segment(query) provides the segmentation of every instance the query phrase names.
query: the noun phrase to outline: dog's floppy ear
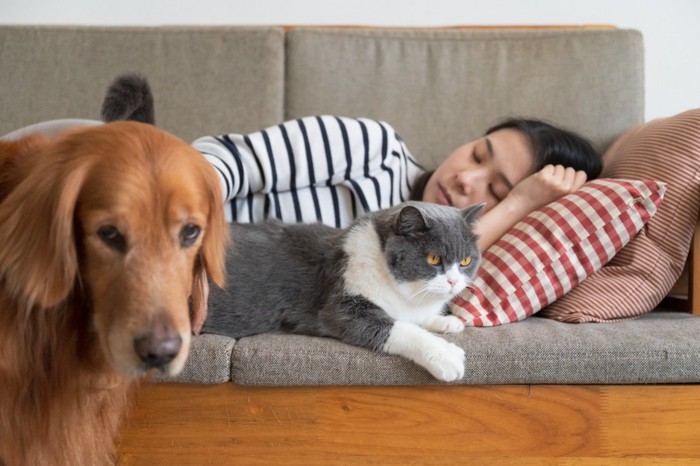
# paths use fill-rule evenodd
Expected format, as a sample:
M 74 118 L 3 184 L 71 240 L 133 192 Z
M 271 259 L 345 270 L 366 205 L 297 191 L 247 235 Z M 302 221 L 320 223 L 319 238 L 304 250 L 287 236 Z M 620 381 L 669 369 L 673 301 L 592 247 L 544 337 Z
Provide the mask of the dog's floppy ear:
M 224 210 L 222 196 L 220 190 L 219 181 L 212 167 L 207 162 L 204 168 L 209 200 L 209 215 L 207 227 L 199 255 L 202 265 L 206 271 L 210 279 L 220 287 L 224 286 L 226 265 L 225 267 L 226 252 L 230 239 L 228 225 L 224 217 Z
M 74 228 L 74 212 L 78 196 L 91 165 L 83 158 L 68 159 L 65 148 L 61 153 L 61 143 L 49 143 L 40 148 L 36 158 L 38 162 L 31 171 L 0 203 L 0 280 L 4 281 L 7 291 L 30 306 L 37 305 L 48 307 L 54 306 L 67 297 L 74 284 L 78 268 Z
M 202 179 L 206 186 L 209 203 L 209 213 L 207 227 L 201 248 L 195 261 L 192 294 L 193 328 L 197 334 L 206 315 L 207 299 L 208 290 L 203 286 L 209 277 L 218 286 L 223 288 L 225 281 L 225 265 L 226 253 L 230 240 L 229 229 L 224 217 L 223 206 L 218 180 L 211 166 L 206 163 L 202 166 Z

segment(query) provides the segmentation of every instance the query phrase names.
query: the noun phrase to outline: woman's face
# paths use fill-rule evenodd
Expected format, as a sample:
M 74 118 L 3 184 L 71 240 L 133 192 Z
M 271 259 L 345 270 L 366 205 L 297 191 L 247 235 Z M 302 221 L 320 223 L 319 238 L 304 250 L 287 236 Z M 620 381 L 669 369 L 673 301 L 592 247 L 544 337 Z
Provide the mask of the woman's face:
M 534 163 L 534 158 L 529 143 L 522 133 L 514 129 L 502 129 L 459 147 L 437 168 L 426 185 L 423 195 L 424 201 L 463 208 L 471 204 L 486 203 L 485 210 L 488 210 L 506 197 L 512 188 L 530 174 Z

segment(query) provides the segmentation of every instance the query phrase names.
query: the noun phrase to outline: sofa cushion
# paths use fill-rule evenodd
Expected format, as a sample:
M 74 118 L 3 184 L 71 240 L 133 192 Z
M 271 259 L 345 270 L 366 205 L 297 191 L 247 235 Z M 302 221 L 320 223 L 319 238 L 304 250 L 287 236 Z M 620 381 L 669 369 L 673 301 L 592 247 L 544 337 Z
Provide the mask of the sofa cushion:
M 212 334 L 193 336 L 187 361 L 184 368 L 178 375 L 172 377 L 159 372 L 152 373 L 153 380 L 163 382 L 203 383 L 212 384 L 229 382 L 231 378 L 231 362 L 233 348 L 236 340 L 228 337 Z
M 700 320 L 686 313 L 659 311 L 647 314 L 638 319 L 618 322 L 614 325 L 572 325 L 536 316 L 510 325 L 485 328 L 469 327 L 462 334 L 444 336 L 466 351 L 466 373 L 460 384 L 570 383 L 577 384 L 693 383 L 700 383 Z M 401 357 L 374 352 L 330 339 L 298 335 L 264 334 L 238 340 L 212 335 L 193 336 L 193 350 L 181 375 L 174 378 L 159 376 L 155 380 L 195 383 L 219 383 L 229 381 L 225 374 L 238 384 L 260 386 L 343 385 L 407 385 L 438 383 L 426 370 Z M 215 371 L 222 375 L 214 380 L 209 374 Z
M 633 237 L 656 212 L 665 191 L 664 185 L 651 181 L 631 181 L 608 179 L 599 179 L 587 183 L 580 189 L 526 216 L 485 252 L 478 274 L 473 284 L 453 300 L 451 310 L 469 326 L 493 326 L 517 321 L 526 318 L 562 296 L 604 265 Z
M 434 168 L 457 147 L 482 135 L 484 131 L 505 116 L 528 116 L 546 119 L 584 134 L 602 151 L 625 129 L 643 122 L 643 46 L 641 33 L 619 29 L 586 30 L 576 29 L 537 30 L 422 29 L 413 30 L 332 29 L 290 29 L 287 44 L 286 119 L 315 114 L 334 114 L 354 117 L 365 116 L 389 122 L 406 141 L 411 152 L 428 168 Z
M 461 334 L 444 336 L 466 350 L 466 372 L 461 384 L 567 383 L 603 384 L 700 382 L 700 320 L 684 313 L 656 312 L 637 320 L 620 322 L 614 325 L 597 325 L 577 326 L 535 316 L 510 325 L 485 328 L 468 328 Z M 244 385 L 282 386 L 289 385 L 399 385 L 438 383 L 426 370 L 401 357 L 374 352 L 330 339 L 293 335 L 267 334 L 243 338 L 236 342 L 230 363 L 233 382 Z
M 692 237 L 700 211 L 700 109 L 695 109 L 630 130 L 605 155 L 604 176 L 641 178 L 651 176 L 668 184 L 665 198 L 656 215 L 638 235 L 608 264 L 554 304 L 541 312 L 544 316 L 568 322 L 610 321 L 636 317 L 655 308 L 668 293 L 681 274 L 688 255 Z
M 100 109 L 107 87 L 117 75 L 127 72 L 141 73 L 149 79 L 155 98 L 157 124 L 187 141 L 203 135 L 254 131 L 282 120 L 284 65 L 284 32 L 281 28 L 265 27 L 212 27 L 202 28 L 180 27 L 80 27 L 0 26 L 0 101 L 3 109 L 12 109 L 0 112 L 0 135 L 39 121 L 67 118 L 99 119 Z

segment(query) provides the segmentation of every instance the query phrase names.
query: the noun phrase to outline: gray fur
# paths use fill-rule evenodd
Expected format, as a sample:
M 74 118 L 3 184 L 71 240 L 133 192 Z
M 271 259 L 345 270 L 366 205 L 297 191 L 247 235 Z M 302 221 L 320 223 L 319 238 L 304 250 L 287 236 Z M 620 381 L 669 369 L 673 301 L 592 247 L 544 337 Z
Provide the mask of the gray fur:
M 348 291 L 346 272 L 350 259 L 346 246 L 351 236 L 367 228 L 374 228 L 383 259 L 397 282 L 427 279 L 436 274 L 435 267 L 426 266 L 426 252 L 442 253 L 446 262 L 459 261 L 471 254 L 475 261 L 463 272 L 469 274 L 469 283 L 476 272 L 480 257 L 472 228 L 482 206 L 474 206 L 464 210 L 417 202 L 413 202 L 366 215 L 358 219 L 348 229 L 338 229 L 318 224 L 284 224 L 277 222 L 257 224 L 235 224 L 231 226 L 234 245 L 227 259 L 228 287 L 224 291 L 212 286 L 208 317 L 204 325 L 204 332 L 221 334 L 236 338 L 268 332 L 287 332 L 336 338 L 350 344 L 381 351 L 396 321 L 375 303 L 372 296 L 359 295 Z
M 428 279 L 435 275 L 433 268 L 426 263 L 425 256 L 429 251 L 443 257 L 444 265 L 458 262 L 469 255 L 480 257 L 476 242 L 476 238 L 471 227 L 476 220 L 483 206 L 473 206 L 458 213 L 457 209 L 436 204 L 410 202 L 394 210 L 397 214 L 375 215 L 374 222 L 380 237 L 385 243 L 383 247 L 387 262 L 397 280 L 409 281 L 419 279 Z M 421 234 L 433 229 L 432 234 Z M 469 269 L 476 271 L 476 264 Z M 400 231 L 404 234 L 395 234 Z
M 155 116 L 154 101 L 150 86 L 146 78 L 136 74 L 124 74 L 117 77 L 109 86 L 102 105 L 101 114 L 103 121 L 107 122 L 119 120 L 132 120 L 151 124 L 155 124 Z

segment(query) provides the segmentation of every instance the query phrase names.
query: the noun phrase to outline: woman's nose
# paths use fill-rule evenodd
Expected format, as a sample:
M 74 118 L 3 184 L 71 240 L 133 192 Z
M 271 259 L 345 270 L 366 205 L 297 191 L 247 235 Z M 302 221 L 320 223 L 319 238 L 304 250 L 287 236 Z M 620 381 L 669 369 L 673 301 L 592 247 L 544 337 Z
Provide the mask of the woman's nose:
M 481 198 L 486 188 L 486 177 L 482 170 L 466 170 L 457 174 L 457 182 L 460 192 L 464 196 L 472 197 L 477 196 Z

